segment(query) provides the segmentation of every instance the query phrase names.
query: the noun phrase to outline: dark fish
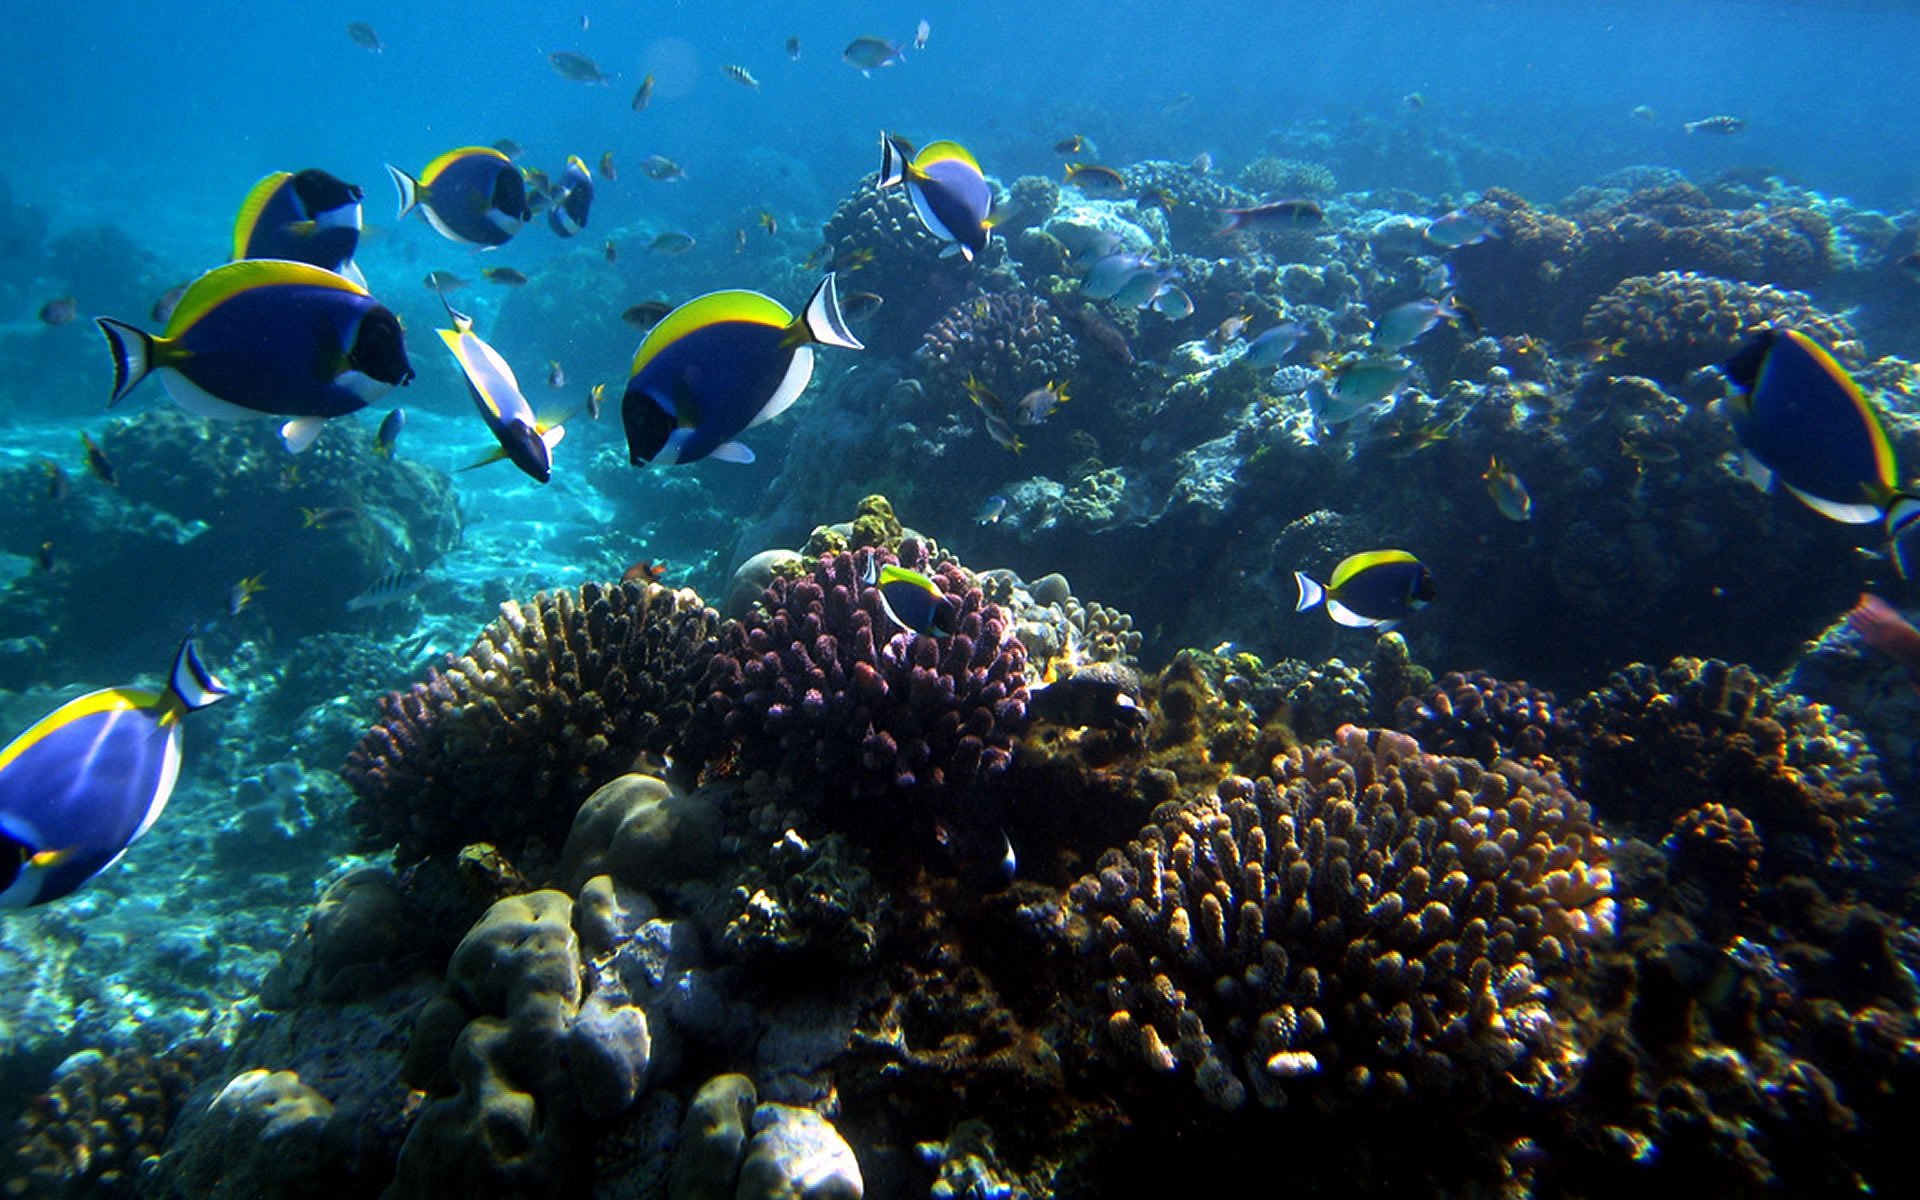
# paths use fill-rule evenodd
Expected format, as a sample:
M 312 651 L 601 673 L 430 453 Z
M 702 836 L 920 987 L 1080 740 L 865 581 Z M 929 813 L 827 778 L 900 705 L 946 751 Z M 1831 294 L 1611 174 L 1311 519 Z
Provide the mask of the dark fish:
M 883 298 L 877 294 L 869 291 L 850 293 L 842 302 L 842 313 L 850 324 L 862 324 L 872 319 L 881 308 L 884 302 Z
M 155 302 L 150 312 L 152 320 L 163 324 L 169 320 L 189 285 L 184 283 L 167 290 Z
M 649 72 L 643 79 L 636 91 L 631 102 L 631 110 L 636 113 L 644 111 L 648 106 L 655 87 L 655 76 Z
M 617 262 L 618 254 L 616 242 L 610 238 L 603 243 L 603 257 L 607 263 L 612 264 Z
M 37 557 L 39 567 L 43 573 L 52 574 L 58 569 L 58 563 L 53 542 L 48 540 L 42 542 L 38 548 Z
M 1920 250 L 1906 254 L 1896 262 L 1897 268 L 1910 279 L 1920 282 Z
M 113 354 L 113 391 L 108 407 L 122 400 L 150 373 L 158 370 L 172 400 L 191 413 L 228 421 L 255 414 L 289 418 L 279 434 L 296 453 L 314 442 L 325 419 L 343 417 L 414 377 L 398 317 L 347 278 L 306 263 L 246 258 L 206 272 L 189 288 L 161 335 L 107 317 L 95 319 Z
M 383 53 L 384 47 L 375 30 L 366 22 L 354 21 L 347 26 L 347 34 L 355 44 L 373 53 Z
M 1056 153 L 1065 156 L 1090 155 L 1094 153 L 1092 141 L 1080 134 L 1075 134 L 1054 144 L 1053 148 Z
M 1720 135 L 1728 135 L 1740 132 L 1746 127 L 1747 123 L 1745 119 L 1729 115 L 1716 115 L 1683 123 L 1683 128 L 1688 134 L 1701 133 Z
M 797 400 L 811 377 L 815 344 L 862 349 L 840 313 L 833 275 L 826 276 L 797 317 L 769 297 L 750 291 L 716 291 L 682 305 L 653 328 L 636 352 L 623 398 L 623 421 L 632 463 L 687 463 L 710 457 L 729 462 L 752 462 L 753 452 L 733 439 L 746 430 L 773 419 Z
M 570 156 L 548 215 L 549 226 L 559 237 L 570 237 L 584 230 L 587 224 L 595 192 L 593 177 L 584 161 L 577 156 Z
M 1436 595 L 1431 571 L 1411 554 L 1401 550 L 1380 550 L 1352 555 L 1339 564 L 1324 586 L 1298 570 L 1293 574 L 1300 594 L 1294 611 L 1304 611 L 1324 603 L 1330 617 L 1341 625 L 1389 630 L 1410 613 L 1431 603 Z
M 77 318 L 77 300 L 73 295 L 45 302 L 39 311 L 39 320 L 50 326 L 61 326 L 71 322 Z
M 473 146 L 453 150 L 432 161 L 417 179 L 392 165 L 386 166 L 399 194 L 398 220 L 417 210 L 445 237 L 472 245 L 499 246 L 511 239 L 531 216 L 526 179 L 506 155 L 493 148 Z
M 1422 93 L 1416 91 L 1405 95 L 1402 99 L 1402 105 L 1411 111 L 1417 111 L 1425 107 L 1426 99 Z
M 998 523 L 1004 514 L 1009 502 L 1006 496 L 995 494 L 988 497 L 984 500 L 975 515 L 976 523 L 984 526 Z
M 84 461 L 90 473 L 101 482 L 110 487 L 117 487 L 117 475 L 113 466 L 102 448 L 83 430 L 80 434 L 83 444 Z
M 1114 169 L 1096 164 L 1072 163 L 1065 166 L 1065 182 L 1090 196 L 1101 198 L 1112 198 L 1124 195 L 1128 186 L 1123 175 Z
M 622 312 L 621 319 L 630 325 L 644 332 L 659 322 L 668 312 L 672 311 L 673 306 L 665 301 L 645 301 L 631 306 Z
M 801 52 L 801 42 L 799 36 L 789 36 L 785 44 L 787 54 L 791 60 L 799 60 Z
M 1900 490 L 1894 450 L 1879 416 L 1849 374 L 1818 343 L 1796 330 L 1768 329 L 1755 333 L 1721 370 L 1736 391 L 1728 411 L 1746 459 L 1748 478 L 1765 489 L 1776 479 L 1810 508 L 1833 520 L 1857 525 L 1884 519 L 1896 566 L 1904 577 L 1909 566 L 1899 552 L 1903 540 L 1920 529 L 1920 498 Z
M 329 530 L 358 522 L 363 514 L 359 508 L 351 506 L 330 506 L 326 507 L 302 507 L 302 529 Z
M 406 414 L 404 409 L 396 407 L 390 411 L 377 429 L 374 445 L 375 454 L 385 457 L 391 457 L 398 439 L 406 424 Z
M 547 378 L 547 383 L 550 388 L 557 390 L 565 387 L 567 379 L 561 363 L 557 360 L 549 360 L 549 370 Z
M 65 469 L 52 459 L 41 459 L 42 470 L 47 476 L 46 500 L 57 504 L 64 500 L 69 493 L 70 481 Z
M 319 169 L 310 168 L 297 172 L 274 172 L 259 180 L 244 200 L 235 221 L 231 258 L 236 259 L 279 259 L 303 262 L 338 272 L 364 287 L 366 280 L 352 260 L 362 232 L 362 189 Z
M 776 217 L 771 211 L 763 210 L 758 213 L 757 219 L 760 226 L 771 236 L 777 236 L 779 231 L 779 225 Z
M 517 287 L 525 285 L 529 280 L 525 274 L 513 268 L 504 266 L 490 266 L 482 269 L 481 274 L 489 283 L 502 286 Z
M 1491 221 L 1467 209 L 1458 209 L 1441 217 L 1430 223 L 1424 233 L 1425 239 L 1448 250 L 1477 244 L 1501 236 Z
M 167 804 L 180 768 L 182 716 L 231 694 L 200 660 L 190 637 L 180 645 L 166 687 L 158 692 L 130 685 L 93 692 L 75 699 L 42 718 L 0 752 L 0 907 L 22 907 L 47 903 L 68 895 L 111 866 L 152 825 Z
M 264 572 L 237 580 L 229 590 L 227 608 L 230 616 L 237 616 L 248 606 L 254 595 L 265 589 Z
M 878 186 L 883 189 L 904 184 L 923 227 L 948 245 L 942 255 L 958 253 L 969 262 L 986 250 L 991 230 L 992 192 L 977 161 L 961 144 L 948 140 L 934 141 L 911 155 L 904 141 L 882 133 L 883 160 Z
M 478 467 L 506 458 L 530 477 L 543 484 L 551 479 L 553 449 L 565 435 L 563 423 L 539 421 L 522 391 L 512 368 L 494 348 L 472 332 L 473 320 L 447 307 L 454 328 L 436 331 L 461 368 L 476 408 L 499 448 L 471 466 Z M 556 388 L 566 382 L 557 362 L 550 363 L 549 383 Z
M 429 580 L 424 572 L 395 567 L 378 578 L 365 591 L 347 600 L 345 607 L 350 611 L 359 611 L 401 602 L 421 590 Z
M 423 283 L 427 290 L 440 294 L 461 290 L 469 286 L 468 281 L 449 271 L 439 270 L 431 270 L 423 278 Z
M 761 84 L 746 67 L 736 64 L 727 64 L 722 67 L 723 72 L 727 77 L 756 91 L 760 90 Z
M 600 175 L 609 182 L 617 181 L 618 175 L 615 163 L 613 152 L 609 151 L 603 153 L 598 166 Z
M 667 565 L 664 561 L 652 560 L 643 560 L 630 565 L 622 574 L 622 583 L 656 583 L 662 580 L 667 570 Z
M 899 44 L 877 36 L 862 36 L 853 40 L 843 51 L 843 61 L 860 70 L 864 76 L 876 69 L 904 61 L 903 47 Z
M 519 159 L 524 153 L 524 147 L 514 139 L 508 138 L 502 138 L 493 143 L 493 148 L 505 155 L 510 159 Z
M 1108 320 L 1089 306 L 1083 306 L 1068 312 L 1068 316 L 1080 335 L 1116 361 L 1129 366 L 1134 364 L 1135 358 L 1122 332 Z
M 674 256 L 684 253 L 694 245 L 696 240 L 692 235 L 678 231 L 667 231 L 659 234 L 650 242 L 649 249 L 657 253 Z
M 576 52 L 560 51 L 548 54 L 548 60 L 555 72 L 568 81 L 600 85 L 607 85 L 613 77 L 602 73 L 592 58 Z
M 641 166 L 642 172 L 651 180 L 663 182 L 679 181 L 685 178 L 685 172 L 676 162 L 662 155 L 654 154 L 643 160 Z
M 1304 198 L 1279 201 L 1242 209 L 1221 209 L 1221 214 L 1226 220 L 1218 232 L 1258 232 L 1279 233 L 1316 228 L 1324 222 L 1324 210 L 1315 202 Z

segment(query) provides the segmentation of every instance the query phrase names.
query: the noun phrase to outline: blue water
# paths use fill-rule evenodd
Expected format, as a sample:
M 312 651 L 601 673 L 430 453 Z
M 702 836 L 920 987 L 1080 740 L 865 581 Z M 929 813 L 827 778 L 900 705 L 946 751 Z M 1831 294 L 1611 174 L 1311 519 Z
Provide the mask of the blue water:
M 406 651 L 353 677 L 397 687 L 436 653 L 460 651 L 506 596 L 615 576 L 635 560 L 665 560 L 671 581 L 716 598 L 762 528 L 789 538 L 851 513 L 790 510 L 780 490 L 790 442 L 839 418 L 810 401 L 750 436 L 757 464 L 628 469 L 617 400 L 638 334 L 605 318 L 642 299 L 676 303 L 717 287 L 760 288 L 797 307 L 815 275 L 800 269 L 828 216 L 879 166 L 878 131 L 963 141 L 996 180 L 1060 175 L 1055 141 L 1084 133 L 1113 166 L 1213 155 L 1224 178 L 1276 146 L 1366 144 L 1380 149 L 1343 160 L 1339 191 L 1418 194 L 1429 217 L 1499 186 L 1543 207 L 1622 168 L 1655 164 L 1699 181 L 1754 166 L 1907 227 L 1920 207 L 1920 157 L 1912 153 L 1920 6 L 1896 3 L 1245 2 L 932 5 L 885 3 L 361 3 L 155 5 L 101 0 L 10 11 L 0 55 L 0 181 L 14 208 L 37 210 L 36 247 L 72 230 L 113 226 L 148 260 L 151 280 L 185 281 L 227 259 L 235 206 L 262 174 L 317 165 L 366 189 L 366 233 L 357 258 L 373 293 L 403 318 L 418 379 L 352 419 L 369 431 L 395 402 L 411 414 L 401 456 L 446 474 L 467 525 L 460 543 L 435 561 L 368 561 L 429 571 L 424 600 L 324 628 Z M 270 720 L 233 705 L 196 721 L 180 795 L 149 841 L 65 913 L 6 914 L 15 947 L 78 947 L 90 919 L 101 930 L 83 970 L 135 949 L 167 912 L 193 914 L 186 942 L 238 937 L 192 893 L 197 871 L 262 872 L 252 941 L 195 980 L 189 1015 L 168 1025 L 152 967 L 103 987 L 84 1017 L 89 1037 L 123 1036 L 139 1014 L 180 1034 L 253 986 L 325 877 L 349 860 L 336 746 L 302 747 L 293 706 Z M 271 574 L 248 620 L 222 610 L 230 585 L 256 567 L 241 558 L 158 578 L 136 573 L 103 626 L 31 608 L 0 624 L 7 647 L 4 736 L 86 688 L 156 677 L 185 626 L 200 625 L 215 665 L 269 690 L 315 626 L 274 626 L 273 607 L 296 600 Z M 29 490 L 45 457 L 90 489 L 74 433 L 102 430 L 111 365 L 88 317 L 111 314 L 144 325 L 156 290 L 103 279 L 92 293 L 34 256 L 0 260 L 0 465 Z M 618 180 L 600 180 L 589 230 L 569 242 L 552 236 L 541 213 L 505 248 L 484 254 L 441 238 L 419 219 L 396 220 L 384 163 L 417 172 L 445 149 L 507 138 L 555 177 L 570 154 L 617 163 Z M 547 487 L 503 466 L 462 472 L 490 447 L 460 380 L 433 334 L 445 315 L 420 278 L 434 269 L 473 281 L 451 297 L 513 364 L 528 395 L 546 415 L 575 414 Z M 916 460 L 970 512 L 980 496 L 1065 459 L 1018 464 L 978 438 Z M 0 1024 L 0 1118 L 40 1086 L 47 1048 Z M 862 33 L 910 43 L 919 18 L 932 19 L 927 47 L 867 76 L 840 61 L 842 47 Z M 1270 591 L 1204 636 L 1270 648 L 1290 598 Z M 942 540 L 1034 577 L 1053 568 L 1032 546 L 962 526 Z M 1085 567 L 1123 600 L 1144 598 L 1166 567 L 1128 552 Z M 28 516 L 0 514 L 13 523 L 4 575 L 10 587 L 34 573 Z M 605 87 L 562 80 L 546 59 L 557 50 L 589 55 L 612 79 Z M 1201 556 L 1272 571 L 1227 525 Z M 825 470 L 854 490 L 888 447 L 868 444 Z M 1713 653 L 1711 615 L 1671 636 L 1649 633 L 1649 660 L 1697 633 Z M 1681 123 L 1724 113 L 1747 122 L 1736 137 L 1685 133 Z M 1841 548 L 1817 567 L 1836 600 L 1853 589 Z M 1819 625 L 1771 630 L 1772 671 Z M 39 306 L 72 292 L 82 319 L 43 329 Z M 1170 416 L 1151 466 L 1199 441 Z M 260 561 L 305 553 L 292 531 L 251 545 Z M 678 161 L 686 180 L 655 183 L 639 170 L 649 154 Z M 478 282 L 492 264 L 534 277 L 524 293 Z M 577 416 L 593 383 L 609 385 L 609 414 L 596 424 Z M 673 259 L 646 249 L 661 232 L 692 234 L 695 247 Z M 167 404 L 152 381 L 116 415 L 137 418 Z M 61 555 L 113 579 L 104 552 L 62 543 Z M 367 720 L 371 694 L 344 697 L 336 732 Z M 385 48 L 372 54 L 346 36 L 350 21 L 371 21 Z M 855 363 L 824 351 L 819 378 L 836 387 Z M 244 782 L 251 807 L 241 824 L 219 789 Z M 646 112 L 629 110 L 636 86 L 651 73 L 657 85 Z M 1165 585 L 1204 590 L 1222 577 L 1193 575 Z M 566 387 L 545 387 L 548 361 L 564 365 Z M 1064 423 L 1099 403 L 1077 391 Z M 726 77 L 730 64 L 750 70 L 758 90 Z M 1479 579 L 1455 603 L 1498 593 Z M 1533 562 L 1516 542 L 1500 561 Z

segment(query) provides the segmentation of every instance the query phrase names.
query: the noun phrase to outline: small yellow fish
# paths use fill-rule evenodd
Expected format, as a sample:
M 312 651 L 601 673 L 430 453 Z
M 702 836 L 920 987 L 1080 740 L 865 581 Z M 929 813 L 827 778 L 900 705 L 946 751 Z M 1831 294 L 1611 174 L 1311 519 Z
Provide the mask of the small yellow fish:
M 778 221 L 774 214 L 769 211 L 761 210 L 758 215 L 758 221 L 761 227 L 771 236 L 777 236 L 779 229 Z
M 237 616 L 247 607 L 254 595 L 265 589 L 263 572 L 253 576 L 240 579 L 229 589 L 228 610 L 230 615 Z
M 1497 457 L 1493 456 L 1482 478 L 1501 515 L 1514 522 L 1525 522 L 1531 518 L 1531 497 L 1521 479 Z
M 608 151 L 603 154 L 598 166 L 599 172 L 603 178 L 610 182 L 617 181 L 618 175 L 612 151 Z

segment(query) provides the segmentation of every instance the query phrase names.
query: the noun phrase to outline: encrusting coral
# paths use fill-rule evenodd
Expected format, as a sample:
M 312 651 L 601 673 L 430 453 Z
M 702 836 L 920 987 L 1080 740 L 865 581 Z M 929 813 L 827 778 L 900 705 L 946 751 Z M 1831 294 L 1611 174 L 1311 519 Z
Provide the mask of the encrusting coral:
M 695 701 L 696 686 L 716 650 L 718 617 L 691 593 L 626 583 L 539 594 L 529 603 L 508 602 L 467 653 L 431 671 L 425 681 L 381 699 L 382 717 L 351 753 L 343 773 L 357 794 L 352 817 L 374 840 L 397 844 L 402 863 L 484 840 L 513 853 L 532 836 L 558 846 L 580 801 L 601 784 L 627 770 L 641 753 L 665 751 L 680 734 Z
M 1279 756 L 1271 778 L 1230 777 L 1210 796 L 1161 806 L 1134 841 L 1103 856 L 1097 872 L 1074 885 L 1070 894 L 1107 966 L 1108 1032 L 1125 1054 L 1159 1071 L 1182 1071 L 1217 1106 L 1237 1109 L 1251 1093 L 1262 1105 L 1277 1106 L 1296 1090 L 1330 1105 L 1360 1097 L 1491 1089 L 1504 1076 L 1526 1081 L 1554 1071 L 1557 1028 L 1545 984 L 1578 965 L 1588 942 L 1613 928 L 1606 846 L 1581 804 L 1553 779 L 1507 763 L 1488 770 L 1469 760 L 1428 756 L 1407 736 L 1349 726 L 1332 743 Z

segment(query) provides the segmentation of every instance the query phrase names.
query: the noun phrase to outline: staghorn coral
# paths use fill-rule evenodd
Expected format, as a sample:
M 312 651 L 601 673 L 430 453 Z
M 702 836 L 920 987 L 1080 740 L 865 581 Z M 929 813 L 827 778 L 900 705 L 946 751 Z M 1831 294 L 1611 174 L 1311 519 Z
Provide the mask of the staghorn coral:
M 49 1090 L 31 1101 L 18 1124 L 12 1176 L 0 1184 L 10 1198 L 129 1197 L 135 1194 L 136 1167 L 159 1153 L 189 1093 L 223 1058 L 221 1048 L 211 1040 L 193 1039 L 156 1054 L 135 1050 L 107 1053 L 88 1051 L 72 1056 L 56 1070 Z
M 1853 328 L 1844 319 L 1824 313 L 1803 293 L 1691 273 L 1663 271 L 1624 279 L 1594 302 L 1582 321 L 1586 335 L 1601 342 L 1621 341 L 1620 353 L 1608 364 L 1610 373 L 1645 375 L 1672 385 L 1681 384 L 1695 370 L 1730 358 L 1748 331 L 1765 326 L 1798 328 L 1846 358 L 1856 358 Z
M 988 294 L 955 304 L 924 333 L 919 353 L 929 388 L 960 403 L 964 383 L 971 375 L 1010 406 L 1031 390 L 1051 382 L 1067 384 L 1079 360 L 1072 337 L 1046 300 L 1021 292 Z
M 1679 657 L 1661 670 L 1633 663 L 1576 707 L 1582 734 L 1579 773 L 1581 791 L 1601 815 L 1652 841 L 1663 838 L 1681 815 L 1711 802 L 1739 808 L 1756 825 L 1766 844 L 1761 866 L 1768 877 L 1827 869 L 1856 859 L 1870 820 L 1886 798 L 1877 762 L 1863 738 L 1827 707 L 1773 687 L 1750 667 Z
M 695 702 L 695 687 L 716 647 L 717 616 L 692 593 L 626 583 L 539 594 L 526 604 L 508 601 L 466 654 L 431 671 L 425 681 L 381 699 L 382 720 L 366 733 L 342 770 L 357 795 L 351 816 L 372 840 L 395 844 L 402 863 L 484 840 L 514 855 L 530 837 L 558 846 L 581 800 L 599 785 L 621 773 L 644 751 L 664 751 L 679 736 Z
M 1348 726 L 1331 743 L 1278 757 L 1269 779 L 1229 778 L 1213 796 L 1163 805 L 1125 850 L 1112 850 L 1069 893 L 1107 970 L 1108 1031 L 1125 1054 L 1155 1070 L 1185 1072 L 1211 1102 L 1231 1110 L 1253 1095 L 1264 1106 L 1282 1105 L 1294 1089 L 1332 1106 L 1358 1098 L 1488 1091 L 1505 1075 L 1526 1082 L 1551 1072 L 1557 1032 L 1544 984 L 1580 963 L 1586 942 L 1611 931 L 1614 913 L 1605 845 L 1581 804 L 1550 777 L 1507 763 L 1488 770 L 1469 760 L 1428 756 L 1406 735 Z
M 722 743 L 733 745 L 740 767 L 777 769 L 799 782 L 828 784 L 836 795 L 935 797 L 968 791 L 1006 770 L 1013 741 L 1026 722 L 1025 648 L 1011 633 L 1007 612 L 988 601 L 964 569 L 947 559 L 928 569 L 921 544 L 909 539 L 898 557 L 882 549 L 835 553 L 820 558 L 806 576 L 774 578 L 755 613 L 730 626 L 706 677 L 707 701 L 693 745 L 712 755 Z M 940 638 L 895 627 L 881 609 L 878 590 L 861 582 L 864 570 L 895 562 L 925 571 L 957 607 L 953 636 Z

